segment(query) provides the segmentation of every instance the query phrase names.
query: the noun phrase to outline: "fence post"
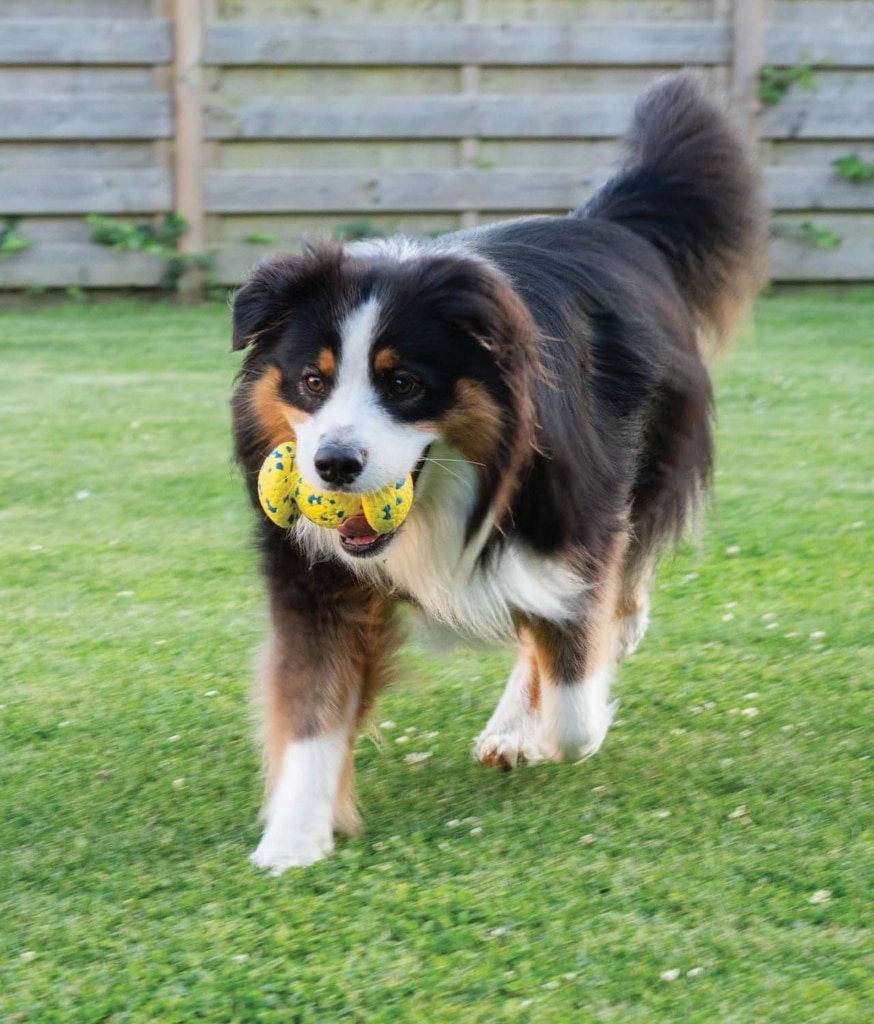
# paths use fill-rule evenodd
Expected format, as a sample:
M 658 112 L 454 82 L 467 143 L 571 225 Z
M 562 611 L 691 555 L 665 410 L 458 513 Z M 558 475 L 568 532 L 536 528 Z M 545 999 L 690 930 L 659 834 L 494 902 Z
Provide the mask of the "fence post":
M 176 0 L 174 12 L 174 174 L 175 210 L 190 226 L 180 240 L 180 250 L 184 253 L 202 253 L 204 249 L 204 221 L 202 143 L 202 27 L 201 0 Z M 181 292 L 191 298 L 199 294 L 202 274 L 195 271 L 186 274 L 180 282 Z
M 731 85 L 733 99 L 738 111 L 743 118 L 752 140 L 757 142 L 759 135 L 759 72 L 764 61 L 766 24 L 765 15 L 765 0 L 734 0 L 733 17 Z

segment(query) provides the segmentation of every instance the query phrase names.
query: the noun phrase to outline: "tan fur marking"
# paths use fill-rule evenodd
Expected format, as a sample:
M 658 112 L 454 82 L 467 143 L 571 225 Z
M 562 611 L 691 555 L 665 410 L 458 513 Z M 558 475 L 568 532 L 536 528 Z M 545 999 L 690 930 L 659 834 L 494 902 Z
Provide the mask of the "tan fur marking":
M 308 415 L 282 399 L 279 393 L 282 378 L 280 370 L 276 367 L 269 367 L 262 377 L 251 387 L 249 398 L 250 405 L 264 434 L 265 447 L 272 449 L 294 435 L 294 427 L 308 420 Z
M 374 358 L 374 370 L 378 373 L 386 373 L 397 368 L 400 364 L 400 356 L 394 348 L 388 347 L 380 350 Z
M 441 419 L 419 423 L 417 427 L 424 433 L 439 433 L 447 442 L 455 447 L 473 463 L 485 463 L 497 442 L 502 428 L 501 410 L 480 384 L 470 379 L 460 379 L 456 386 L 456 405 Z
M 320 373 L 326 377 L 333 377 L 336 370 L 336 361 L 333 353 L 330 349 L 323 348 L 319 353 L 315 363 Z

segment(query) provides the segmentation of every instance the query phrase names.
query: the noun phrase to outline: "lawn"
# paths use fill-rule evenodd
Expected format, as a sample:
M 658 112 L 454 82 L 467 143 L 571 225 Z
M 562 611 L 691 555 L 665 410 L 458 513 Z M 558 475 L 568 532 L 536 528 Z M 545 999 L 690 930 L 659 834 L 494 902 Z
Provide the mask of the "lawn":
M 862 1022 L 874 1007 L 872 717 L 872 429 L 874 297 L 870 291 L 839 297 L 814 293 L 764 299 L 747 334 L 717 371 L 719 455 L 713 509 L 701 538 L 662 565 L 649 635 L 618 678 L 619 718 L 597 758 L 578 766 L 539 766 L 505 774 L 474 765 L 469 750 L 500 692 L 510 659 L 506 652 L 405 650 L 399 684 L 380 701 L 374 729 L 358 742 L 359 788 L 367 829 L 363 839 L 341 842 L 332 860 L 275 879 L 259 874 L 246 861 L 258 838 L 259 770 L 249 702 L 251 666 L 264 624 L 247 506 L 230 455 L 227 399 L 238 358 L 229 353 L 227 308 L 116 303 L 0 313 L 0 540 L 3 673 L 0 718 L 0 1020 L 38 1022 L 557 1021 Z

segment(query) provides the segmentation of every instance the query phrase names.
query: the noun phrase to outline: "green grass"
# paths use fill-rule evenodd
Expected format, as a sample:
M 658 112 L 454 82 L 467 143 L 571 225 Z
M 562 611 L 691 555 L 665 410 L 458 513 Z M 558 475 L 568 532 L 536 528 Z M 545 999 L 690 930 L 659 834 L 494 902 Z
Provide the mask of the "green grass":
M 713 511 L 702 539 L 661 567 L 650 634 L 619 675 L 620 717 L 597 758 L 580 766 L 541 766 L 505 774 L 475 766 L 468 751 L 497 699 L 510 661 L 506 652 L 403 653 L 402 682 L 382 699 L 375 721 L 397 723 L 358 743 L 358 780 L 368 832 L 320 865 L 275 879 L 256 873 L 245 859 L 257 842 L 260 786 L 249 704 L 250 667 L 264 624 L 247 508 L 230 457 L 227 400 L 237 359 L 228 353 L 227 309 L 116 304 L 0 314 L 0 538 L 3 663 L 0 846 L 0 1020 L 45 1022 L 550 1021 L 854 1022 L 870 1019 L 874 989 L 870 916 L 874 857 L 871 769 L 871 502 L 874 297 L 868 292 L 840 298 L 815 293 L 765 299 L 756 327 L 718 371 L 719 459 Z M 411 766 L 409 752 L 431 752 L 431 758 Z

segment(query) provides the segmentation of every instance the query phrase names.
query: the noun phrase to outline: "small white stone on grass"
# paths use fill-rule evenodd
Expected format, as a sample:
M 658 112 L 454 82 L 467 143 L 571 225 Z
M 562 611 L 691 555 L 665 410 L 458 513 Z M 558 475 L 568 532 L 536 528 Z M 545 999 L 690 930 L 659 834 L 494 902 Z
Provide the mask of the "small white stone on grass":
M 409 736 L 403 735 L 396 738 L 395 743 L 398 744 L 405 744 L 409 742 Z
M 449 828 L 458 828 L 461 824 L 460 820 L 456 819 L 452 819 L 445 824 Z
M 671 982 L 677 980 L 680 975 L 679 969 L 673 968 L 664 971 L 659 975 L 662 980 Z
M 80 501 L 88 499 L 90 496 L 90 491 L 82 489 L 84 490 L 79 490 L 76 494 L 76 500 Z
M 184 777 L 180 777 L 172 780 L 172 787 L 177 790 L 184 788 L 185 781 Z
M 751 701 L 756 699 L 761 695 L 757 692 L 751 692 L 744 695 L 743 698 L 746 701 Z
M 420 763 L 432 757 L 432 752 L 415 752 L 406 755 L 405 760 L 407 764 L 415 764 Z
M 134 591 L 130 590 L 123 590 L 118 592 L 117 592 L 116 596 L 126 598 L 134 596 Z
M 477 826 L 470 830 L 470 835 L 473 837 L 477 837 L 481 835 L 483 830 L 481 826 Z
M 747 707 L 741 710 L 741 715 L 746 718 L 753 718 L 759 716 L 759 710 L 755 707 Z
M 820 905 L 829 902 L 831 898 L 831 892 L 828 890 L 818 890 L 809 898 L 808 903 L 814 905 Z
M 729 813 L 728 817 L 731 819 L 737 819 L 745 817 L 747 814 L 747 810 L 745 805 L 739 805 L 735 810 Z
M 211 697 L 219 695 L 219 691 L 214 689 L 213 690 L 209 690 L 204 693 L 204 697 Z
M 36 952 L 28 950 L 21 953 L 20 958 L 22 961 L 29 962 L 33 961 L 36 957 Z
M 379 724 L 380 729 L 388 731 L 394 729 L 396 726 L 394 722 L 390 720 L 387 720 Z
M 825 631 L 821 630 L 818 630 L 811 632 L 810 637 L 813 640 L 819 640 L 823 639 L 826 635 Z
M 664 809 L 654 812 L 656 818 L 665 819 L 671 816 L 672 812 L 669 810 Z
M 739 554 L 741 549 L 738 545 L 729 545 L 725 550 L 726 555 L 734 556 Z
M 687 971 L 687 977 L 692 978 L 700 976 L 704 972 L 704 968 L 700 967 L 696 967 Z

